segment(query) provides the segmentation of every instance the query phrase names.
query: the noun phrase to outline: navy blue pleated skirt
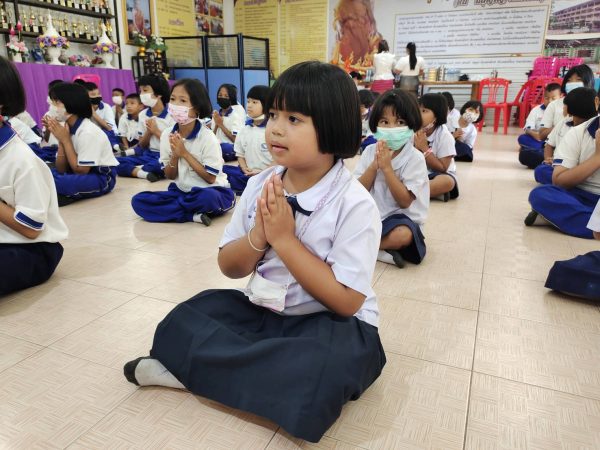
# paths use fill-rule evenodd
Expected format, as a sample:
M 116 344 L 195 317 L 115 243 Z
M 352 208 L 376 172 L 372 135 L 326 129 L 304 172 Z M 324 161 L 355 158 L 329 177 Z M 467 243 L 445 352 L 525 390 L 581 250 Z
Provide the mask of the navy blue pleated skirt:
M 317 443 L 339 416 L 344 404 L 350 400 L 356 400 L 379 376 L 386 361 L 377 328 L 354 317 L 346 318 L 330 312 L 323 312 L 299 316 L 283 316 L 253 304 L 240 290 L 209 290 L 201 293 L 174 308 L 158 326 L 155 333 L 151 356 L 157 359 L 183 384 L 193 393 L 219 402 L 225 405 L 268 418 L 296 437 Z
M 600 251 L 594 251 L 568 260 L 555 262 L 549 273 L 544 287 L 567 294 L 592 300 L 600 300 Z
M 388 217 L 382 221 L 382 237 L 386 235 L 395 228 L 399 226 L 407 226 L 411 231 L 413 235 L 413 240 L 410 245 L 398 250 L 404 259 L 414 264 L 420 264 L 425 257 L 426 251 L 425 238 L 418 224 L 414 222 L 406 214 L 395 214 Z

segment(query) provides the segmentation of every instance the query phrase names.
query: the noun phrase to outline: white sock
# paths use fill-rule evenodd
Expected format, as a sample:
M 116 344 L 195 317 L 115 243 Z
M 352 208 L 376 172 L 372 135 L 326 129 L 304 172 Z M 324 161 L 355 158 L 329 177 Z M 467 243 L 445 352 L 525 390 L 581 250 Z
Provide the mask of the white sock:
M 131 156 L 135 155 L 135 149 L 131 148 L 124 150 L 126 156 Z
M 187 389 L 156 359 L 149 358 L 147 359 L 141 359 L 137 365 L 135 371 L 135 377 L 140 386 L 149 386 L 151 385 L 168 387 L 180 389 Z
M 148 174 L 149 173 L 141 169 L 139 169 L 137 173 L 137 177 L 141 179 L 147 179 Z
M 394 260 L 391 254 L 388 253 L 384 250 L 379 250 L 378 253 L 377 260 L 386 263 L 391 264 L 395 264 Z

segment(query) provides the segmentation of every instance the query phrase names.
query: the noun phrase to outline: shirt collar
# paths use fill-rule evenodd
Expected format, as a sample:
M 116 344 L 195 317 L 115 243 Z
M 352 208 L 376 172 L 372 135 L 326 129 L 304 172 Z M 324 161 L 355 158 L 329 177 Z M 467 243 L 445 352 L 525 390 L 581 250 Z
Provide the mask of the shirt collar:
M 160 114 L 156 117 L 163 119 L 166 118 L 166 117 L 168 113 L 168 104 L 165 104 L 164 108 Z M 149 117 L 153 117 L 153 113 L 151 108 L 147 108 L 146 111 L 146 116 Z
M 598 116 L 597 116 L 590 121 L 587 127 L 587 129 L 591 137 L 595 139 L 596 132 L 598 129 L 600 125 L 600 117 Z
M 133 117 L 134 116 L 128 113 L 127 116 L 127 120 L 131 120 L 138 121 L 138 119 L 136 119 Z
M 541 110 L 543 111 L 548 107 L 544 104 L 541 105 Z
M 200 132 L 202 128 L 202 123 L 198 120 L 196 120 L 195 123 L 194 127 L 192 131 L 185 139 L 187 140 L 191 140 L 195 139 Z M 172 129 L 172 132 L 177 132 L 179 129 L 179 124 L 175 124 Z
M 226 110 L 220 109 L 220 115 L 226 117 L 230 115 L 233 111 L 233 106 L 231 106 Z
M 69 127 L 70 134 L 73 135 L 75 134 L 82 123 L 84 119 L 82 118 L 78 118 L 72 127 Z
M 101 101 L 98 105 L 98 109 L 101 110 L 105 109 L 104 108 L 104 103 L 102 102 Z
M 8 123 L 9 122 L 4 122 L 2 127 L 0 127 L 0 150 L 2 150 L 16 135 L 16 133 Z
M 255 126 L 261 128 L 266 127 L 266 126 L 268 119 L 269 118 L 265 118 L 260 124 L 256 125 L 254 125 L 254 120 L 250 118 L 251 119 L 246 120 L 245 125 L 248 126 L 254 127 Z

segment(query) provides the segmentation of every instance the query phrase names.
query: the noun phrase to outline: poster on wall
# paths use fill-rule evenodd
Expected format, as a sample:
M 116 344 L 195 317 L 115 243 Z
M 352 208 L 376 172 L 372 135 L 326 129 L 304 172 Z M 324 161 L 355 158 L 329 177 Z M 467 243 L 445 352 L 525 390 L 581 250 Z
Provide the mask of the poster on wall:
M 234 0 L 235 28 L 236 33 L 242 33 L 243 35 L 269 39 L 269 46 L 270 66 L 276 74 L 279 66 L 279 26 L 278 22 L 279 6 L 278 0 Z
M 123 21 L 127 24 L 125 31 L 125 43 L 132 43 L 134 34 L 137 33 L 144 35 L 148 37 L 152 34 L 154 34 L 154 27 L 152 13 L 154 10 L 154 0 L 122 0 Z
M 191 0 L 160 0 L 157 4 L 157 21 L 161 37 L 168 37 L 194 36 L 196 32 L 194 17 L 194 6 Z
M 194 0 L 196 27 L 196 35 L 205 35 L 209 34 L 214 35 L 224 35 L 223 4 L 223 0 Z

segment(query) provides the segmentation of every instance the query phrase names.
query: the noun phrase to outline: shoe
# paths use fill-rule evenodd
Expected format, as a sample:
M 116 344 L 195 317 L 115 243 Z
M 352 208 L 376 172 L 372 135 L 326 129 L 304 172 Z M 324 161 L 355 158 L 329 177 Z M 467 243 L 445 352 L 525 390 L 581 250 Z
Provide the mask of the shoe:
M 399 268 L 404 268 L 406 264 L 403 258 L 398 250 L 384 250 L 392 256 L 394 264 Z
M 60 194 L 57 194 L 58 204 L 59 207 L 66 206 L 76 201 L 77 200 Z
M 124 157 L 128 156 L 125 150 L 120 150 L 119 155 L 120 157 Z
M 445 193 L 444 195 L 443 193 L 443 199 L 444 203 L 448 202 L 450 199 L 450 195 L 449 193 Z
M 130 382 L 138 386 L 140 386 L 135 376 L 135 371 L 140 361 L 144 359 L 151 359 L 150 355 L 145 357 L 140 357 L 134 360 L 128 362 L 124 365 L 123 369 L 125 378 Z
M 539 214 L 536 211 L 532 210 L 526 217 L 524 220 L 524 224 L 527 226 L 532 226 L 535 222 Z
M 203 213 L 195 213 L 193 217 L 193 221 L 199 223 L 201 223 L 208 227 L 209 226 L 211 225 L 212 221 L 212 220 L 207 214 Z
M 152 183 L 156 182 L 160 180 L 160 177 L 154 173 L 148 173 L 146 179 Z

